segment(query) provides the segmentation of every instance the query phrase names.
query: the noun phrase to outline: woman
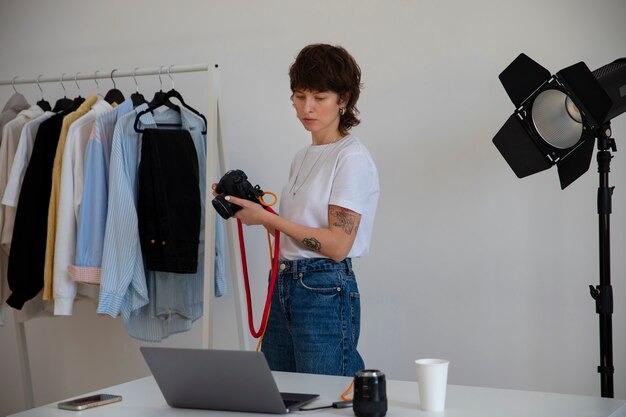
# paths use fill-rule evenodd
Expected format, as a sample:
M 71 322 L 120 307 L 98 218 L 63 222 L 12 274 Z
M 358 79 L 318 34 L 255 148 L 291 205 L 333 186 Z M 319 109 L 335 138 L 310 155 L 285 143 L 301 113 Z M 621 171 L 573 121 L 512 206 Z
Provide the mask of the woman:
M 312 144 L 299 151 L 292 162 L 289 181 L 282 191 L 279 216 L 269 213 L 256 203 L 230 196 L 228 201 L 242 207 L 235 216 L 247 225 L 261 225 L 281 232 L 280 264 L 267 328 L 261 348 L 273 370 L 351 376 L 365 366 L 357 349 L 360 327 L 360 306 L 358 289 L 350 258 L 363 256 L 368 252 L 379 191 L 377 170 L 368 151 L 358 139 L 350 134 L 350 129 L 358 124 L 356 104 L 360 93 L 360 68 L 350 54 L 342 47 L 320 44 L 304 47 L 290 68 L 291 98 L 298 118 L 306 130 L 311 133 Z

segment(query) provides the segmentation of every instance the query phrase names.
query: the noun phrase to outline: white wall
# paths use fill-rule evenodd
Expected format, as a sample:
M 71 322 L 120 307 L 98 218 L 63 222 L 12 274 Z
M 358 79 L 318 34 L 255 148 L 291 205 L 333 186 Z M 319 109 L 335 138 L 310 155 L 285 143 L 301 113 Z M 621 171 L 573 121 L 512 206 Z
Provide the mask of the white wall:
M 263 1 L 78 1 L 0 1 L 0 80 L 22 77 L 205 62 L 219 63 L 222 121 L 229 142 L 231 166 L 243 169 L 264 188 L 279 191 L 284 183 L 291 155 L 309 139 L 295 118 L 289 100 L 287 68 L 301 47 L 314 41 L 341 44 L 351 51 L 362 67 L 365 86 L 360 104 L 363 122 L 354 132 L 368 145 L 379 167 L 382 191 L 371 254 L 356 262 L 363 306 L 362 352 L 369 367 L 381 368 L 393 379 L 415 379 L 413 359 L 432 355 L 451 359 L 450 383 L 594 395 L 599 395 L 598 319 L 587 286 L 598 283 L 598 257 L 596 199 L 597 177 L 594 161 L 588 174 L 562 192 L 554 169 L 518 181 L 490 141 L 513 109 L 496 76 L 522 51 L 553 72 L 583 59 L 592 70 L 626 54 L 626 3 L 620 0 L 449 1 Z M 148 374 L 134 341 L 127 336 L 121 320 L 95 316 L 93 304 L 80 302 L 73 318 L 36 319 L 26 324 L 36 403 L 43 404 Z M 611 179 L 615 189 L 612 221 L 613 279 L 615 294 L 614 336 L 616 397 L 626 398 L 625 272 L 626 226 L 626 167 L 621 139 L 626 138 L 626 115 L 612 122 L 619 151 L 613 160 Z M 23 408 L 13 324 L 0 329 L 0 416 Z M 266 245 L 262 233 L 247 231 L 257 324 L 262 308 L 267 265 Z M 236 347 L 233 294 L 216 301 L 213 320 L 216 347 Z M 207 81 L 202 74 L 176 75 L 176 87 L 194 106 L 205 109 Z M 190 332 L 167 339 L 166 345 L 200 346 L 200 322 Z M 139 78 L 140 89 L 148 96 L 159 87 L 157 78 Z M 59 85 L 44 84 L 45 95 L 51 102 L 63 93 Z M 41 97 L 36 85 L 17 87 L 33 102 Z M 135 90 L 131 78 L 117 81 L 127 95 Z M 0 104 L 12 94 L 12 87 L 1 87 Z M 83 94 L 95 88 L 94 82 L 81 82 Z M 76 95 L 74 82 L 65 82 L 69 95 Z M 102 93 L 112 84 L 100 81 Z

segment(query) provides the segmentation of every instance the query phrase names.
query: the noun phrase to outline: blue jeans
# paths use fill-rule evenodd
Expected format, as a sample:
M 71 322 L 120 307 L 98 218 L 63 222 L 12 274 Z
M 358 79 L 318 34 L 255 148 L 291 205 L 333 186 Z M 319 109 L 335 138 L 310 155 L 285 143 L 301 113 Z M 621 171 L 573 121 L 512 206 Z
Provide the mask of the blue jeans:
M 280 262 L 267 328 L 262 345 L 262 349 L 272 370 L 292 372 L 352 376 L 355 372 L 364 368 L 364 362 L 357 350 L 360 328 L 360 297 L 350 258 L 338 263 L 324 257 Z

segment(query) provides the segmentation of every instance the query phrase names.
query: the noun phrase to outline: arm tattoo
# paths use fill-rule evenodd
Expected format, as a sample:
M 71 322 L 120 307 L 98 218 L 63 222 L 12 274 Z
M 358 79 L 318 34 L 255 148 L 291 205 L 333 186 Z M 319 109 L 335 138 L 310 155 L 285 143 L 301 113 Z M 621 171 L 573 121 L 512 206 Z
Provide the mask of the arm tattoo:
M 343 229 L 346 234 L 351 235 L 355 227 L 355 216 L 352 211 L 346 209 L 340 208 L 333 209 L 333 213 L 336 217 L 334 221 L 333 226 L 339 227 Z
M 302 242 L 305 247 L 311 250 L 316 252 L 320 252 L 321 250 L 321 244 L 318 240 L 313 237 L 309 237 L 311 238 L 304 238 Z

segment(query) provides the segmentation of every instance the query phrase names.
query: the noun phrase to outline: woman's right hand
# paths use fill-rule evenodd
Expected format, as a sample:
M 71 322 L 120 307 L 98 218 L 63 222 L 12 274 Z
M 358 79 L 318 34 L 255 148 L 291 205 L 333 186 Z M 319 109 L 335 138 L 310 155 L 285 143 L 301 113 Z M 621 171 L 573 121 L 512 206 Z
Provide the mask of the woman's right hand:
M 229 202 L 238 206 L 241 207 L 234 215 L 233 217 L 239 219 L 244 225 L 266 225 L 267 216 L 271 214 L 263 208 L 264 207 L 259 204 L 246 199 L 243 199 L 232 196 L 226 196 L 225 199 Z

